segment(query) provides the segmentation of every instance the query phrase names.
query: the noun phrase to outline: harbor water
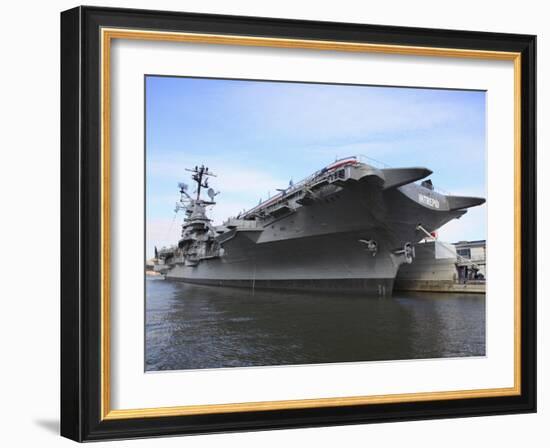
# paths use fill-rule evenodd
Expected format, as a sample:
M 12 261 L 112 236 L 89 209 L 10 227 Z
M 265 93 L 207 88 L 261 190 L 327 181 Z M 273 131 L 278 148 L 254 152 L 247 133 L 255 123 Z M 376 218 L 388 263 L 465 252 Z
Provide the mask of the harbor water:
M 160 277 L 146 277 L 145 368 L 148 371 L 309 364 L 479 356 L 485 356 L 485 294 L 395 292 L 392 297 L 381 298 L 352 295 L 326 294 L 203 286 L 165 280 Z

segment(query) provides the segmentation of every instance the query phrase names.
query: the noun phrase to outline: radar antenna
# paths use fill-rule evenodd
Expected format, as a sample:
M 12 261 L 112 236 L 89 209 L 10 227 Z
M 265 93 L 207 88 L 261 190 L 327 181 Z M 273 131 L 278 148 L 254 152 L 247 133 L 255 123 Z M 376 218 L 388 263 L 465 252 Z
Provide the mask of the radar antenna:
M 207 194 L 212 202 L 213 200 L 214 202 L 215 196 L 217 196 L 220 192 L 221 191 L 215 192 L 215 190 L 213 188 L 209 188 L 207 192 Z
M 197 189 L 196 194 L 197 192 L 196 200 L 200 200 L 201 188 L 209 188 L 208 181 L 208 177 L 211 176 L 216 177 L 216 175 L 210 171 L 207 166 L 201 165 L 201 167 L 197 166 L 193 169 L 187 169 L 185 170 L 193 173 L 192 179 L 197 183 Z

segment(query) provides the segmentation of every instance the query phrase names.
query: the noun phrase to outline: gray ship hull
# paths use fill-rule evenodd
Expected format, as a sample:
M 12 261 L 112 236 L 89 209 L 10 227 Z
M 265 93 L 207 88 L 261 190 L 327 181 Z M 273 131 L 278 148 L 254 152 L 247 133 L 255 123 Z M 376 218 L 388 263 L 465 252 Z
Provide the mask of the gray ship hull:
M 302 291 L 328 293 L 336 291 L 347 294 L 363 294 L 371 296 L 385 296 L 390 295 L 393 290 L 394 278 L 382 279 L 307 279 L 253 280 L 240 280 L 226 279 L 222 280 L 198 279 L 171 277 L 170 280 L 203 285 L 243 288 L 250 289 L 266 289 L 296 291 Z
M 335 290 L 381 295 L 391 295 L 398 268 L 404 263 L 412 263 L 414 254 L 407 249 L 427 236 L 426 232 L 436 230 L 446 223 L 463 215 L 468 207 L 481 204 L 483 199 L 452 196 L 447 196 L 413 182 L 430 174 L 426 168 L 387 169 L 379 170 L 368 165 L 355 163 L 328 175 L 324 174 L 270 203 L 253 209 L 238 219 L 228 220 L 218 234 L 207 243 L 190 243 L 186 235 L 203 225 L 204 215 L 196 212 L 188 219 L 187 230 L 178 247 L 166 255 L 165 278 L 208 285 L 307 290 Z
M 166 278 L 208 285 L 307 290 L 336 289 L 347 292 L 372 292 L 382 295 L 391 293 L 396 272 L 400 264 L 399 258 L 384 250 L 375 256 L 368 252 L 359 241 L 365 236 L 361 233 L 337 234 L 259 244 L 255 243 L 249 239 L 254 236 L 241 233 L 224 245 L 224 253 L 223 257 L 204 260 L 197 266 L 187 266 L 183 263 L 177 264 L 166 273 Z

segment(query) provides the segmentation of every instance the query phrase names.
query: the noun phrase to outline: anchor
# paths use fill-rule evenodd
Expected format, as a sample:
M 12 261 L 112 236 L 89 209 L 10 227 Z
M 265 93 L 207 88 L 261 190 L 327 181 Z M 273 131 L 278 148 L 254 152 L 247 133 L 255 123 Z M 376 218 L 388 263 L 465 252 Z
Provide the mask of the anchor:
M 411 264 L 415 256 L 415 252 L 414 247 L 410 242 L 406 242 L 402 249 L 393 252 L 396 255 L 401 255 L 403 256 L 405 261 L 404 262 L 408 264 Z
M 378 249 L 378 245 L 376 241 L 374 240 L 368 240 L 360 239 L 359 242 L 366 245 L 366 250 L 370 252 L 372 256 L 376 256 Z

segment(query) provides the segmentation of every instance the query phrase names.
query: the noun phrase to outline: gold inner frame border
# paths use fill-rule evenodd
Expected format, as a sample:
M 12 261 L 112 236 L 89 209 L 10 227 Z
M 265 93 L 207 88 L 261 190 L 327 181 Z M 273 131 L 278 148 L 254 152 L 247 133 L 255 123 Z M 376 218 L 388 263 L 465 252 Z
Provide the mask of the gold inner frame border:
M 100 377 L 101 395 L 100 420 L 161 417 L 241 412 L 378 404 L 510 396 L 521 394 L 521 187 L 521 53 L 463 49 L 313 40 L 173 32 L 165 32 L 133 29 L 101 28 L 101 35 L 101 149 L 101 289 L 101 332 L 100 345 L 101 367 Z M 264 47 L 371 53 L 513 61 L 514 65 L 514 387 L 499 388 L 378 395 L 252 402 L 126 409 L 111 409 L 110 324 L 110 189 L 111 174 L 110 157 L 111 152 L 110 137 L 111 122 L 110 111 L 110 51 L 112 39 L 121 39 Z

